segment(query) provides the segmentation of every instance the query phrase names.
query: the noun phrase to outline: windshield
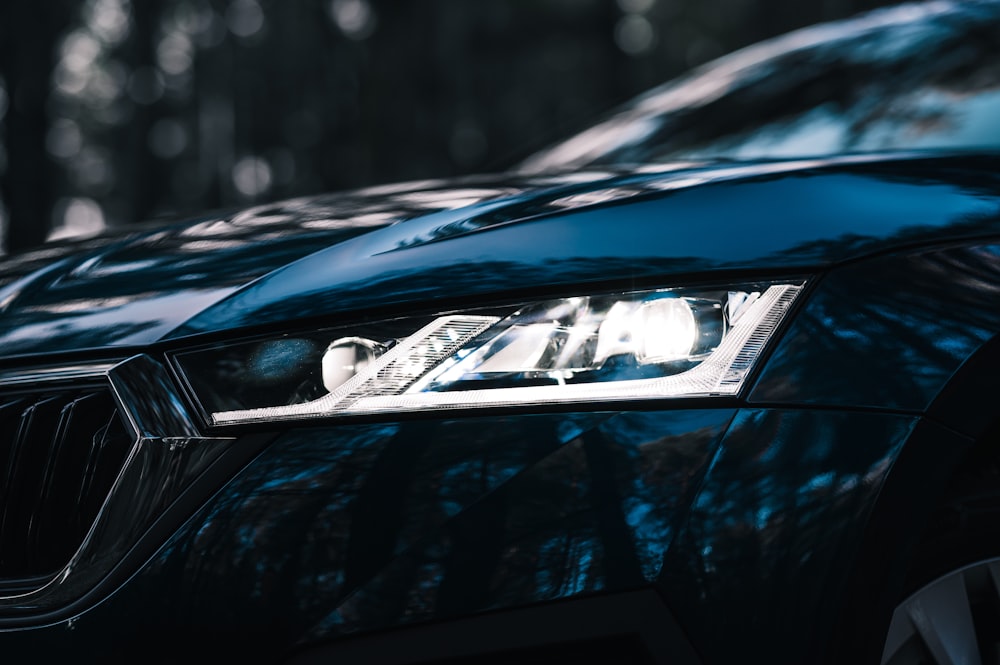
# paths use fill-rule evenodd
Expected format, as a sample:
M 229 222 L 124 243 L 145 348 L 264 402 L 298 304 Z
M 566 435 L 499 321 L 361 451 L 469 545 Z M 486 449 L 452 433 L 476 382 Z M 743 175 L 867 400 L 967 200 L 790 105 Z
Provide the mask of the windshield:
M 929 2 L 876 11 L 859 18 L 812 27 L 731 54 L 642 95 L 594 127 L 524 161 L 521 171 L 536 172 L 592 166 L 624 166 L 694 159 L 776 159 L 896 150 L 1000 150 L 1000 2 L 993 0 L 959 2 Z

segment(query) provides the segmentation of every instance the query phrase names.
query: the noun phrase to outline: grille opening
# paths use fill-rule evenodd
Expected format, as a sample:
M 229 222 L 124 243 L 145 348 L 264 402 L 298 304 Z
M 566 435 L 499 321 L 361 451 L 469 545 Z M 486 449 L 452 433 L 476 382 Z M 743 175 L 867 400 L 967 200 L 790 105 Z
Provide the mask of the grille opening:
M 6 591 L 37 587 L 68 563 L 85 538 L 122 467 L 135 439 L 126 428 L 108 388 L 93 387 L 89 389 L 57 389 L 44 392 L 0 394 L 0 586 Z

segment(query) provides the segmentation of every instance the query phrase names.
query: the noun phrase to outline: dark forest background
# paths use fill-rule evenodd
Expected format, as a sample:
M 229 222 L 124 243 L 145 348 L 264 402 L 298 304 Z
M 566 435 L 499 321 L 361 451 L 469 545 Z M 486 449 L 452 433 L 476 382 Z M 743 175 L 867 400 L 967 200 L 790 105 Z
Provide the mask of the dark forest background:
M 620 102 L 693 66 L 750 43 L 812 23 L 846 17 L 888 1 L 865 0 L 285 0 L 4 0 L 0 5 L 0 226 L 3 252 L 17 251 L 53 238 L 93 234 L 106 227 L 223 207 L 384 182 L 500 170 L 549 142 L 583 127 Z

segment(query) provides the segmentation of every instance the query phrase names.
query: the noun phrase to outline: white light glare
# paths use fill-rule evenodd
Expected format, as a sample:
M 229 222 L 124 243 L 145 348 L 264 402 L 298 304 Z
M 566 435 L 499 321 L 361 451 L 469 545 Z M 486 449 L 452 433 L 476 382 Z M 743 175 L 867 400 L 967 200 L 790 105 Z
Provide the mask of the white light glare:
M 677 298 L 662 298 L 642 303 L 634 319 L 634 336 L 636 340 L 636 359 L 642 364 L 658 363 L 687 358 L 691 353 L 699 332 L 692 309 L 685 299 Z

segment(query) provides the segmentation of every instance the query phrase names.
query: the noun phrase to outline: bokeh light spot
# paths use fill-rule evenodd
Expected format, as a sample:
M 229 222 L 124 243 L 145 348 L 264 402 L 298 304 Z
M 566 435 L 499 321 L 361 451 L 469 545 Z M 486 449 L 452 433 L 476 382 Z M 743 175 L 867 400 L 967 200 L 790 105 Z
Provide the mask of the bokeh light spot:
M 120 97 L 127 78 L 126 69 L 119 63 L 115 61 L 109 61 L 104 66 L 94 67 L 89 76 L 85 90 L 87 101 L 96 106 L 105 106 L 115 101 Z
M 357 40 L 361 40 L 371 36 L 376 27 L 376 16 L 368 0 L 332 0 L 330 7 L 330 15 L 336 25 L 347 37 Z
M 116 45 L 125 39 L 130 31 L 129 2 L 121 0 L 95 0 L 90 3 L 90 13 L 87 22 L 92 32 L 105 43 L 109 45 Z
M 54 121 L 46 135 L 46 149 L 53 156 L 60 159 L 68 159 L 78 154 L 82 146 L 82 134 L 76 122 L 66 118 L 59 118 Z
M 91 66 L 102 51 L 100 43 L 93 37 L 83 30 L 75 30 L 64 38 L 60 49 L 61 57 L 61 66 L 74 73 L 83 73 Z
M 237 190 L 243 195 L 251 198 L 264 194 L 270 189 L 273 179 L 272 170 L 267 160 L 256 156 L 248 156 L 241 159 L 234 165 L 232 174 L 233 182 Z
M 84 237 L 95 235 L 103 231 L 106 225 L 102 209 L 93 199 L 81 197 L 60 199 L 56 204 L 55 209 L 53 229 L 48 236 L 48 240 L 54 240 Z
M 225 16 L 226 23 L 230 31 L 236 36 L 246 38 L 255 35 L 263 28 L 265 19 L 261 6 L 254 0 L 234 0 L 227 8 Z
M 179 75 L 188 71 L 192 67 L 193 49 L 190 38 L 182 32 L 174 32 L 164 37 L 157 46 L 157 62 L 160 68 L 168 74 Z
M 69 97 L 75 97 L 81 94 L 86 86 L 87 80 L 84 74 L 70 70 L 61 62 L 54 70 L 52 76 L 52 82 L 59 94 Z
M 114 175 L 111 156 L 107 150 L 95 147 L 87 146 L 81 150 L 79 154 L 72 162 L 72 174 L 75 181 L 80 187 L 94 194 L 105 194 L 114 186 Z
M 656 41 L 656 32 L 650 21 L 640 14 L 628 14 L 620 19 L 616 25 L 614 34 L 616 43 L 624 53 L 635 56 L 643 55 L 652 49 Z

